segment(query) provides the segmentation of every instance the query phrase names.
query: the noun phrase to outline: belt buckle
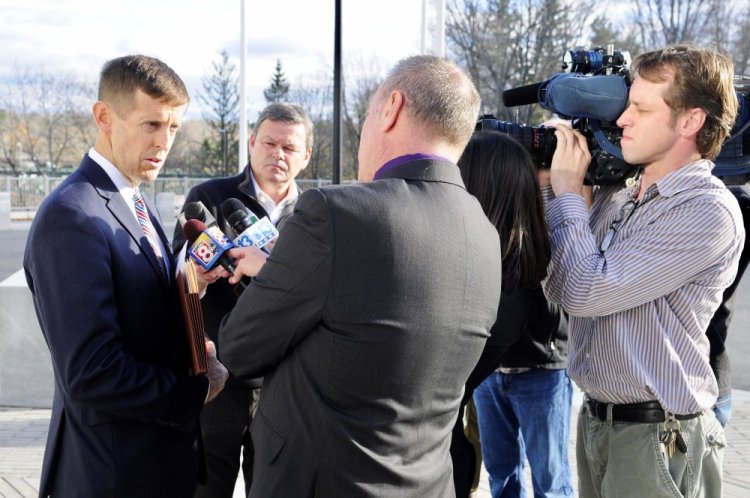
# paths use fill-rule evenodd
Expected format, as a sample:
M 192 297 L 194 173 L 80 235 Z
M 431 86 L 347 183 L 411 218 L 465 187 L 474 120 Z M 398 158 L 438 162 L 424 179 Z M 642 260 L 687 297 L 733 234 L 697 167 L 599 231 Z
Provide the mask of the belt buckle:
M 610 403 L 601 402 L 589 397 L 587 399 L 587 409 L 590 416 L 604 422 L 606 422 L 611 425 L 614 425 L 614 404 Z
M 596 400 L 592 398 L 587 398 L 587 408 L 590 416 L 599 420 L 603 420 L 603 421 L 607 419 L 607 414 L 610 405 Z M 600 415 L 600 407 L 604 407 L 605 411 L 604 416 Z

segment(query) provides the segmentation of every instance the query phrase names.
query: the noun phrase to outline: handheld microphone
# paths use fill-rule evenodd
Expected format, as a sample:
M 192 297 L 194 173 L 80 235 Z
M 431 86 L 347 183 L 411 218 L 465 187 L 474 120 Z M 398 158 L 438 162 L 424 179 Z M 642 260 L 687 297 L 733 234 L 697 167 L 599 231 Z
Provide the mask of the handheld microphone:
M 204 207 L 201 202 L 191 202 L 186 204 L 183 212 L 184 212 L 186 220 L 196 219 L 206 224 L 206 211 Z
M 189 246 L 187 251 L 188 255 L 205 269 L 211 271 L 218 263 L 233 275 L 236 269 L 233 262 L 225 252 L 235 246 L 217 226 L 207 227 L 206 224 L 196 219 L 187 220 L 183 228 L 183 232 Z
M 233 242 L 235 246 L 242 247 L 256 246 L 267 254 L 271 253 L 265 246 L 278 236 L 279 232 L 267 216 L 259 220 L 255 215 L 248 211 L 242 202 L 235 198 L 229 198 L 222 203 L 222 213 L 227 221 L 230 225 L 236 237 Z
M 236 235 L 243 232 L 254 224 L 258 222 L 257 216 L 250 212 L 241 201 L 235 198 L 229 198 L 224 201 L 221 206 L 222 213 Z
M 180 226 L 184 228 L 186 221 L 194 219 L 204 223 L 208 227 L 212 227 L 216 225 L 216 219 L 211 214 L 204 204 L 200 201 L 195 201 L 186 204 L 183 210 L 183 212 L 178 215 L 178 219 Z

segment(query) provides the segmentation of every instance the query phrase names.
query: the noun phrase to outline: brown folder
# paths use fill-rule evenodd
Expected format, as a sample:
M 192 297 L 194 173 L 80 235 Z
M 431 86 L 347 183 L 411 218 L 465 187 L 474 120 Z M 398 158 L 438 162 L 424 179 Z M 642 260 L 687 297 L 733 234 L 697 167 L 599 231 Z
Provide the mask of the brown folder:
M 187 335 L 188 346 L 191 357 L 191 374 L 196 376 L 207 373 L 207 358 L 205 346 L 204 322 L 196 278 L 195 269 L 189 261 L 185 267 L 185 274 L 178 272 L 177 280 L 180 299 Z

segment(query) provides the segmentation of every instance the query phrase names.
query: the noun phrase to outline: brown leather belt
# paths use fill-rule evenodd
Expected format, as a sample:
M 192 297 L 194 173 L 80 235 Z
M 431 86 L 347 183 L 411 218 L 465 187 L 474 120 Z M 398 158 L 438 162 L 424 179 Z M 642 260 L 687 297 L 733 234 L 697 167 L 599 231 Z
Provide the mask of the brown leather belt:
M 586 402 L 590 414 L 604 421 L 608 421 L 608 407 L 611 406 L 611 416 L 613 421 L 620 422 L 647 423 L 658 423 L 663 422 L 667 419 L 667 414 L 658 401 L 654 401 L 626 404 L 612 404 L 600 402 L 587 397 Z M 697 417 L 702 413 L 698 413 L 683 415 L 675 415 L 674 418 L 678 420 L 689 420 Z

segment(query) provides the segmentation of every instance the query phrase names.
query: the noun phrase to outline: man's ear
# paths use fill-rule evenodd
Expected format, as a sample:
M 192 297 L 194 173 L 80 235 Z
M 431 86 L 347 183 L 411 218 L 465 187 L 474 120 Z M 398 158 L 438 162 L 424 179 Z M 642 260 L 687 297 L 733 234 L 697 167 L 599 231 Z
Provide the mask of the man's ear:
M 113 111 L 109 104 L 100 101 L 94 103 L 92 111 L 95 123 L 100 130 L 104 132 L 109 133 L 111 130 L 113 118 Z
M 396 124 L 403 110 L 405 103 L 404 95 L 399 91 L 395 90 L 385 97 L 380 112 L 381 112 L 382 124 L 381 130 L 384 132 L 390 131 Z
M 700 108 L 693 108 L 684 112 L 683 121 L 680 131 L 685 137 L 697 135 L 700 131 L 706 120 L 706 114 L 704 110 Z
M 308 165 L 312 155 L 312 148 L 307 148 L 305 153 L 304 164 L 302 168 L 300 169 L 304 170 Z

